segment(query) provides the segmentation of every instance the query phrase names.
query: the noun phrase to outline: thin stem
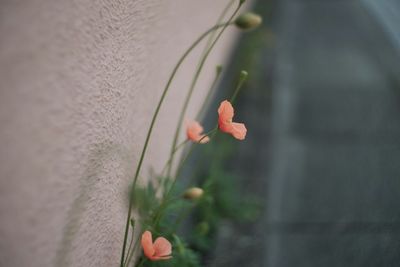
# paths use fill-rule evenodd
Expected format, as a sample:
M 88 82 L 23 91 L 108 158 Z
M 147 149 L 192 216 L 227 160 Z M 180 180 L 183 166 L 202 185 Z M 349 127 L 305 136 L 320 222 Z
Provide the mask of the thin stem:
M 165 202 L 168 198 L 172 191 L 176 183 L 177 179 L 180 175 L 183 168 L 185 162 L 193 151 L 194 147 L 198 144 L 206 137 L 210 137 L 211 141 L 218 132 L 218 123 L 213 129 L 205 134 L 199 141 L 199 142 L 191 145 L 187 153 L 182 158 L 179 164 L 172 184 L 167 192 L 164 196 L 161 206 L 163 206 Z M 247 78 L 248 74 L 246 71 L 241 71 L 238 83 L 232 96 L 230 99 L 230 101 L 232 104 L 235 100 L 243 85 Z M 185 211 L 181 213 L 178 219 L 176 220 L 175 225 L 174 231 L 175 231 L 177 226 L 179 225 L 186 215 L 190 210 L 191 209 L 186 209 Z M 162 214 L 162 209 L 159 210 L 158 218 L 156 219 L 156 223 L 158 223 L 158 220 L 161 218 Z M 190 185 L 192 182 L 191 180 Z
M 222 23 L 223 20 L 229 10 L 232 6 L 237 0 L 231 0 L 226 6 L 218 18 L 216 24 L 218 24 Z M 210 34 L 209 39 L 208 37 L 207 41 L 206 45 L 205 45 L 201 55 L 204 56 L 207 52 L 208 49 L 211 45 L 214 38 L 216 34 L 216 31 L 214 31 L 214 32 Z
M 216 25 L 211 28 L 201 35 L 185 52 L 179 60 L 174 68 L 162 94 L 155 111 L 153 115 L 147 135 L 145 141 L 138 164 L 134 177 L 133 181 L 132 188 L 134 188 L 136 184 L 141 168 L 148 145 L 153 129 L 154 125 L 162 104 L 164 100 L 172 81 L 176 74 L 180 66 L 189 53 L 204 39 L 207 35 L 221 27 L 225 28 L 232 23 L 228 22 L 229 23 L 224 23 Z M 129 228 L 129 223 L 133 204 L 132 202 L 132 198 L 130 197 L 127 217 L 125 230 L 124 237 L 123 245 L 120 262 L 120 267 L 124 266 L 125 252 L 127 243 Z
M 171 162 L 168 168 L 167 175 L 169 177 L 171 173 L 171 169 L 173 164 L 174 157 L 173 153 L 175 146 L 176 146 L 180 131 L 183 120 L 185 114 L 191 97 L 195 86 L 199 77 L 203 67 L 210 53 L 215 45 L 222 35 L 226 28 L 227 28 L 228 24 L 227 25 L 223 27 L 202 58 L 194 76 L 188 93 L 185 99 L 184 105 L 180 114 L 177 127 L 175 132 L 170 154 Z M 239 5 L 231 16 L 228 21 L 228 23 L 230 23 L 239 10 L 242 4 L 242 1 L 240 1 Z
M 138 244 L 139 244 L 139 241 L 140 237 L 138 236 L 135 241 L 133 248 L 132 249 L 130 254 L 128 249 L 128 252 L 127 259 L 124 266 L 126 266 L 127 267 L 129 264 L 133 256 Z
M 162 169 L 161 174 L 160 174 L 162 178 L 164 177 L 164 173 L 171 162 L 171 158 L 169 158 L 168 161 L 167 161 Z M 174 154 L 180 149 L 186 145 L 189 140 L 187 138 L 186 140 L 179 144 L 175 149 Z M 162 190 L 162 186 L 161 186 L 157 189 L 161 190 Z M 158 190 L 156 191 L 156 195 L 158 194 Z M 165 182 L 167 178 L 168 179 L 168 177 L 164 180 Z M 162 182 L 161 183 L 162 185 Z
M 195 117 L 198 122 L 202 117 L 208 102 L 210 101 L 212 94 L 222 72 L 222 66 L 217 66 L 216 69 L 216 74 L 214 79 L 210 87 L 204 100 L 198 113 Z M 220 24 L 223 20 L 229 10 L 236 1 L 237 0 L 231 0 L 226 6 L 217 20 L 217 24 Z M 206 55 L 208 50 L 212 44 L 214 38 L 217 32 L 215 30 L 209 37 L 202 53 L 202 58 Z M 208 135 L 207 133 L 203 138 L 200 139 L 199 143 L 205 136 L 209 136 Z M 182 157 L 179 162 L 183 161 Z M 211 130 L 211 132 L 209 134 L 213 132 Z M 179 171 L 180 167 L 178 167 Z M 186 154 L 189 155 L 190 153 Z M 181 164 L 177 165 L 180 166 Z
M 178 167 L 177 172 L 173 181 L 171 185 L 164 195 L 161 201 L 160 205 L 155 214 L 154 225 L 157 226 L 162 216 L 163 209 L 168 205 L 166 204 L 175 198 L 173 198 L 170 200 L 168 199 L 176 183 L 177 179 L 178 176 L 181 170 L 182 170 L 183 164 L 185 161 L 189 156 L 193 150 L 194 146 L 199 144 L 200 143 L 196 143 L 191 146 L 185 156 L 181 161 Z M 200 142 L 206 137 L 213 134 L 217 130 L 216 128 L 211 131 L 205 134 L 199 141 Z
M 232 104 L 235 100 L 239 92 L 242 87 L 248 76 L 248 73 L 245 71 L 241 71 L 238 83 L 234 92 L 230 100 L 230 101 Z
M 203 108 L 201 108 L 196 116 L 196 120 L 201 120 L 199 119 L 203 116 L 202 114 L 205 110 L 206 104 L 209 100 L 211 97 L 213 90 L 215 87 L 221 74 L 222 69 L 223 68 L 218 66 L 216 71 L 216 75 L 212 84 L 209 90 L 208 91 L 206 98 L 204 100 L 202 105 L 200 106 Z M 209 135 L 205 134 L 197 143 L 199 143 L 207 136 Z M 179 162 L 181 162 L 184 156 L 183 156 L 184 151 L 180 156 Z M 169 165 L 171 162 L 171 157 L 168 162 Z M 177 165 L 180 166 L 180 164 Z M 179 145 L 178 146 L 179 148 Z
M 127 265 L 131 256 L 129 255 L 133 255 L 133 253 L 135 250 L 136 245 L 135 247 L 134 245 L 132 251 L 131 248 L 133 243 L 134 237 L 134 232 L 132 229 L 131 242 L 129 244 L 128 250 L 128 254 L 126 256 L 125 263 L 124 261 L 124 266 L 128 266 Z M 138 241 L 136 241 L 135 246 L 137 242 Z
M 162 201 L 160 205 L 160 207 L 157 212 L 157 215 L 155 219 L 155 223 L 153 224 L 157 225 L 163 215 L 163 209 L 166 205 L 168 198 L 172 192 L 172 191 L 175 186 L 177 179 L 177 178 L 180 173 L 182 169 L 183 164 L 189 156 L 193 150 L 196 144 L 193 144 L 189 149 L 188 151 L 181 161 L 177 169 L 177 173 L 174 178 L 171 185 L 164 195 Z M 204 138 L 208 135 L 206 134 L 203 138 Z
M 205 134 L 204 135 L 199 141 L 199 142 L 194 144 L 191 146 L 186 154 L 181 160 L 177 168 L 175 176 L 174 175 L 175 179 L 174 179 L 172 184 L 170 187 L 166 196 L 170 196 L 169 195 L 171 192 L 176 183 L 177 179 L 179 176 L 183 168 L 185 162 L 193 151 L 193 150 L 197 144 L 198 145 L 205 137 L 210 137 L 211 140 L 214 135 L 217 129 L 217 127 L 214 128 L 214 129 Z
M 196 117 L 197 120 L 200 120 L 202 116 L 206 106 L 210 99 L 212 94 L 213 89 L 214 89 L 222 70 L 222 66 L 217 66 L 217 70 L 215 79 L 214 80 L 212 85 L 208 91 L 207 95 L 203 102 L 203 104 L 199 107 L 201 107 Z M 217 20 L 216 24 L 220 24 L 223 20 L 229 10 L 236 1 L 237 0 L 231 0 L 226 6 Z M 211 45 L 216 33 L 216 31 L 214 31 L 209 37 L 202 53 L 202 56 L 204 56 Z
M 206 108 L 207 104 L 210 100 L 213 92 L 215 90 L 213 90 L 216 86 L 222 71 L 222 66 L 217 66 L 216 70 L 216 74 L 211 86 L 210 87 L 204 100 L 201 106 L 201 108 L 196 116 L 196 120 L 200 120 L 202 118 Z
M 140 261 L 136 267 L 140 267 L 143 266 L 144 262 L 145 264 L 146 259 L 142 257 Z
M 176 147 L 173 152 L 174 155 L 180 148 L 182 148 L 189 140 L 187 139 L 181 143 L 177 146 Z M 171 161 L 171 158 L 169 158 L 169 159 L 164 166 L 161 173 L 162 177 L 164 174 L 164 173 L 166 170 Z
M 221 73 L 221 68 L 219 68 L 217 67 L 216 75 L 212 84 L 204 101 L 202 105 L 200 106 L 204 107 L 198 112 L 200 113 L 196 116 L 196 120 L 200 120 L 199 119 L 201 116 L 201 112 L 204 108 L 206 104 L 209 100 L 211 96 L 211 94 L 217 83 Z M 178 145 L 177 145 L 174 150 L 173 153 L 174 154 L 181 148 L 190 140 L 187 139 Z M 170 157 L 164 166 L 161 172 L 161 176 L 165 175 L 164 174 L 164 173 L 171 163 L 171 157 Z M 200 139 L 201 140 L 203 140 L 204 137 Z M 196 142 L 199 143 L 200 141 Z
M 234 92 L 231 98 L 230 97 L 230 101 L 232 104 L 235 100 L 243 85 L 247 78 L 248 74 L 246 71 L 241 71 L 238 83 L 237 84 Z M 218 123 L 210 133 L 210 139 L 214 139 L 214 137 L 218 132 Z M 189 182 L 189 185 L 193 183 L 195 178 L 192 174 L 192 176 Z M 187 158 L 183 159 L 180 165 L 181 167 L 186 159 Z M 175 177 L 178 177 L 180 174 L 180 169 L 179 171 Z

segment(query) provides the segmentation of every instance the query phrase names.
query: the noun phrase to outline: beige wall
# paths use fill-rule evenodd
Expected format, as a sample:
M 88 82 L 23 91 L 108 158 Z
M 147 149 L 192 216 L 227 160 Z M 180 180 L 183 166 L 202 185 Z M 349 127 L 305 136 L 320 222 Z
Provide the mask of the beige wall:
M 0 4 L 0 188 L 0 266 L 14 267 L 81 266 L 117 266 L 120 254 L 125 219 L 126 205 L 123 195 L 132 176 L 156 102 L 177 58 L 201 32 L 213 23 L 227 1 L 201 0 L 119 0 L 111 1 L 89 0 L 62 1 L 46 0 L 3 0 Z M 179 75 L 163 109 L 151 143 L 144 170 L 152 166 L 158 171 L 166 159 L 182 98 L 186 91 L 197 57 L 191 57 Z M 214 74 L 214 65 L 224 61 L 235 30 L 231 30 L 214 52 L 192 102 L 190 114 L 195 112 Z

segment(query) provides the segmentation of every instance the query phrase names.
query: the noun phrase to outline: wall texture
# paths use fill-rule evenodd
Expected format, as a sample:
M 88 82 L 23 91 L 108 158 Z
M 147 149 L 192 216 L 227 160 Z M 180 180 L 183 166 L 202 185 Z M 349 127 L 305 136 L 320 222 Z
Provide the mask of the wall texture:
M 117 0 L 113 1 L 91 0 L 60 1 L 44 0 L 2 0 L 0 6 L 0 145 L 0 266 L 36 267 L 57 266 L 117 266 L 120 254 L 127 206 L 123 197 L 134 170 L 156 102 L 176 60 L 198 35 L 214 23 L 227 1 L 197 0 L 158 1 L 154 0 Z M 143 174 L 151 167 L 158 171 L 165 162 L 183 97 L 198 57 L 192 56 L 186 63 L 167 98 L 152 139 Z M 214 52 L 194 96 L 189 114 L 195 114 L 214 73 L 214 65 L 222 63 L 235 30 L 231 30 Z

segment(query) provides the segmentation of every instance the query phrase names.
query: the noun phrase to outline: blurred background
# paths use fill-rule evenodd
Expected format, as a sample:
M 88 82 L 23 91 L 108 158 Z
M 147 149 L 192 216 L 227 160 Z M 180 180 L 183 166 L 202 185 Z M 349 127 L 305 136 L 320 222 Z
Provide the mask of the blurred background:
M 244 142 L 236 142 L 231 137 L 219 135 L 216 144 L 199 152 L 193 161 L 197 166 L 202 162 L 196 173 L 199 184 L 207 177 L 212 177 L 212 185 L 208 184 L 215 208 L 202 207 L 194 216 L 208 222 L 206 238 L 193 242 L 198 248 L 211 246 L 212 250 L 204 253 L 203 261 L 206 266 L 266 266 L 270 267 L 311 266 L 399 266 L 400 262 L 400 68 L 400 1 L 394 0 L 333 1 L 313 0 L 258 0 L 253 10 L 264 17 L 263 26 L 243 37 L 233 53 L 206 121 L 211 128 L 215 122 L 215 111 L 221 100 L 229 98 L 237 81 L 241 69 L 249 71 L 249 79 L 235 103 L 235 121 L 247 123 L 248 135 Z

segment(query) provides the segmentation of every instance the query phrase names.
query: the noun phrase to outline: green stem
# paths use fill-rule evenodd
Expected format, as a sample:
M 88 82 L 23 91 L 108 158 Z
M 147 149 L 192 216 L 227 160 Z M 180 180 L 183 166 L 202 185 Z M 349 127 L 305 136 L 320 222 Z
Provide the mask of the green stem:
M 226 6 L 218 18 L 216 24 L 218 24 L 222 23 L 223 20 L 229 10 L 232 6 L 237 0 L 231 0 Z M 211 33 L 202 52 L 202 57 L 206 54 L 208 49 L 211 45 L 214 38 L 216 34 L 216 31 L 212 32 L 214 33 Z
M 164 209 L 171 200 L 169 200 L 169 197 L 175 185 L 177 180 L 177 176 L 175 176 L 175 178 L 172 183 L 172 184 L 166 192 L 162 198 L 160 205 L 155 213 L 154 220 L 154 225 L 157 226 L 162 217 L 163 213 L 162 215 Z M 192 152 L 195 145 L 199 145 L 196 143 L 191 146 L 183 159 L 180 163 L 177 170 L 177 175 L 179 174 L 182 169 L 183 164 Z M 211 131 L 205 134 L 199 141 L 212 134 L 216 131 L 216 128 Z M 174 199 L 173 197 L 172 200 Z
M 210 99 L 214 88 L 221 73 L 222 69 L 222 67 L 218 66 L 217 67 L 216 77 L 212 85 L 208 91 L 207 95 L 205 99 L 200 107 L 201 107 L 196 117 L 197 121 L 201 119 L 206 106 Z M 224 9 L 221 14 L 217 20 L 217 24 L 220 24 L 223 20 L 229 10 L 232 6 L 237 0 L 231 0 Z M 214 31 L 209 37 L 202 53 L 202 57 L 205 55 L 208 49 L 211 45 L 216 33 L 216 31 Z
M 188 139 L 187 139 L 181 143 L 174 149 L 173 154 L 174 154 L 188 142 Z M 161 176 L 163 176 L 168 166 L 171 162 L 171 158 L 170 157 L 164 166 L 161 173 Z
M 164 195 L 160 205 L 155 214 L 154 225 L 158 226 L 157 225 L 162 216 L 163 209 L 168 201 L 167 199 L 175 183 L 175 178 L 172 185 L 169 189 L 168 193 Z M 213 31 L 210 35 L 205 46 L 203 51 L 201 55 L 201 58 L 207 57 L 208 52 L 210 48 L 213 44 L 213 40 L 217 31 Z M 177 140 L 174 139 L 176 143 L 172 147 L 173 151 L 170 155 L 170 157 L 166 164 L 162 170 L 162 175 L 163 175 L 166 167 L 168 167 L 169 177 L 171 169 L 173 158 L 176 151 L 180 148 L 181 144 L 174 149 L 174 147 L 176 144 Z M 217 74 L 213 82 L 203 103 L 202 107 L 204 107 L 211 95 L 212 89 L 214 88 L 221 73 L 221 69 L 217 69 Z M 221 24 L 224 17 L 236 0 L 231 0 L 222 12 L 217 21 L 217 25 Z M 186 157 L 190 154 L 191 148 L 189 148 L 189 152 Z M 199 118 L 200 114 L 195 117 Z M 178 129 L 175 134 L 180 131 Z M 182 118 L 180 121 L 183 120 L 183 115 Z M 179 166 L 178 169 L 182 169 Z M 228 24 L 229 22 L 231 20 L 228 20 Z M 185 142 L 189 140 L 185 140 L 184 144 Z M 183 160 L 181 158 L 180 162 Z M 200 63 L 198 67 L 199 69 Z M 178 123 L 181 124 L 182 122 Z
M 237 84 L 236 88 L 230 100 L 230 101 L 232 104 L 235 100 L 239 92 L 242 87 L 248 76 L 248 74 L 247 72 L 242 70 L 240 74 L 239 80 Z
M 135 241 L 133 248 L 132 249 L 130 254 L 128 249 L 128 252 L 127 259 L 124 266 L 128 267 L 127 266 L 129 265 L 129 263 L 131 260 L 137 247 L 137 246 L 139 243 L 140 236 L 138 236 Z
M 201 116 L 201 111 L 203 110 L 210 98 L 213 90 L 212 90 L 216 85 L 221 73 L 221 69 L 219 68 L 217 68 L 217 70 L 216 75 L 212 84 L 204 101 L 202 105 L 203 108 L 198 112 L 200 113 L 196 116 L 196 120 L 200 120 L 199 119 L 202 115 Z M 186 140 L 181 143 L 177 146 L 173 152 L 173 155 L 189 141 L 187 138 Z M 165 171 L 166 171 L 167 167 L 169 167 L 171 163 L 171 157 L 170 157 L 164 166 L 161 173 L 161 176 L 163 176 Z M 200 139 L 201 140 L 203 140 L 204 137 Z
M 142 257 L 140 261 L 137 265 L 136 267 L 140 267 L 143 266 L 144 262 L 145 264 L 146 259 Z
M 192 144 L 185 156 L 182 159 L 177 169 L 177 173 L 171 185 L 166 192 L 163 197 L 159 208 L 157 211 L 157 215 L 155 218 L 154 225 L 157 226 L 163 215 L 163 212 L 164 208 L 168 202 L 168 199 L 172 191 L 175 186 L 177 179 L 177 178 L 181 171 L 184 163 L 189 156 L 193 150 L 193 149 L 196 144 Z M 208 135 L 206 134 L 203 138 Z
M 202 105 L 200 106 L 204 107 L 201 109 L 196 117 L 196 120 L 200 120 L 199 119 L 202 115 L 201 116 L 201 112 L 204 108 L 209 100 L 211 96 L 212 90 L 216 85 L 221 73 L 221 68 L 217 68 L 217 70 L 216 75 L 212 84 L 204 101 Z M 181 143 L 177 146 L 176 147 L 173 152 L 173 155 L 189 141 L 187 138 L 186 140 Z M 170 157 L 164 166 L 162 170 L 161 175 L 162 177 L 164 174 L 164 173 L 171 163 L 171 157 Z M 204 137 L 200 139 L 201 140 L 203 140 Z
M 216 74 L 211 86 L 210 87 L 205 98 L 197 115 L 196 116 L 196 120 L 201 120 L 206 110 L 207 105 L 209 102 L 211 98 L 212 94 L 214 90 L 213 90 L 216 86 L 222 71 L 222 66 L 217 66 L 216 70 Z
M 130 259 L 130 254 L 133 254 L 133 252 L 135 248 L 135 245 L 134 247 L 131 251 L 131 249 L 134 239 L 134 232 L 132 229 L 131 240 L 131 241 L 127 250 L 128 254 L 127 253 L 127 257 L 124 263 L 124 265 L 125 267 L 128 263 L 129 257 Z
M 170 77 L 166 85 L 153 115 L 147 135 L 145 141 L 138 164 L 134 177 L 133 181 L 132 188 L 134 188 L 136 184 L 141 168 L 148 145 L 150 138 L 154 125 L 162 104 L 170 86 L 174 77 L 175 77 L 177 71 L 184 60 L 187 56 L 207 35 L 221 27 L 225 28 L 232 23 L 228 22 L 229 23 L 224 23 L 216 25 L 211 28 L 204 33 L 187 49 L 178 62 L 174 68 Z M 123 267 L 124 263 L 126 247 L 127 243 L 129 228 L 129 223 L 131 215 L 132 207 L 133 209 L 132 196 L 129 199 L 129 204 L 127 217 L 125 230 L 124 237 L 123 245 L 120 262 L 120 267 Z
M 164 173 L 166 170 L 168 166 L 171 162 L 171 158 L 165 163 L 164 167 L 163 167 L 160 175 L 164 182 L 168 180 L 169 179 L 168 176 L 165 180 L 164 175 Z M 186 140 L 179 144 L 175 149 L 174 154 L 181 148 L 189 141 L 187 138 Z M 161 181 L 161 187 L 160 185 L 156 192 L 156 196 L 158 194 L 158 190 L 162 190 L 164 186 Z
M 206 103 L 210 101 L 209 100 L 211 97 L 213 89 L 216 85 L 220 76 L 221 72 L 221 67 L 217 67 L 216 75 L 213 82 L 203 103 L 201 106 L 202 107 L 196 117 L 196 120 L 201 120 L 199 119 L 203 116 L 202 114 L 203 112 L 201 111 L 205 111 Z M 180 156 L 179 162 L 181 162 L 184 156 L 184 151 Z M 197 143 L 199 143 L 209 134 L 205 134 L 205 136 L 200 139 Z M 168 161 L 168 164 L 171 164 L 171 157 Z M 180 166 L 180 164 L 177 165 Z M 163 171 L 164 173 L 164 168 Z M 179 145 L 178 146 L 179 148 Z M 176 152 L 176 149 L 175 150 Z
M 248 74 L 246 71 L 241 71 L 238 83 L 232 96 L 230 99 L 230 101 L 232 104 L 235 100 L 243 85 L 247 78 Z M 184 164 L 184 163 L 189 156 L 192 151 L 192 147 L 191 147 L 188 152 L 185 156 L 186 157 L 182 158 L 178 166 L 177 172 L 174 177 L 176 177 L 173 184 L 174 186 L 176 178 L 180 176 L 180 173 Z M 211 141 L 213 139 L 217 132 L 218 128 L 218 123 L 216 126 L 201 139 L 200 138 L 199 143 L 205 136 L 209 136 Z
M 194 147 L 200 143 L 204 138 L 208 136 L 211 139 L 214 135 L 217 130 L 217 127 L 214 128 L 214 129 L 205 134 L 204 135 L 199 141 L 199 143 L 192 144 L 185 156 L 182 158 L 177 168 L 175 176 L 174 176 L 175 178 L 167 193 L 166 197 L 168 197 L 176 183 L 177 179 L 179 176 L 183 168 L 185 162 L 193 151 Z
M 183 168 L 185 162 L 193 151 L 194 147 L 201 142 L 202 139 L 208 136 L 211 141 L 218 132 L 218 123 L 212 130 L 208 132 L 200 139 L 198 143 L 195 143 L 191 145 L 188 151 L 182 158 L 177 168 L 176 174 L 172 184 L 169 188 L 167 192 L 164 196 L 161 203 L 160 207 L 164 207 L 166 205 L 164 205 L 176 183 L 177 179 L 180 175 Z M 230 101 L 232 104 L 235 100 L 243 85 L 246 80 L 248 75 L 246 71 L 241 71 L 238 83 L 232 96 L 230 99 Z M 158 217 L 156 217 L 155 224 L 156 225 L 162 216 L 162 212 L 163 208 L 160 208 L 158 212 L 157 213 Z M 181 214 L 175 224 L 176 226 L 180 223 L 183 218 L 180 218 L 186 215 L 187 209 L 184 214 Z M 190 183 L 190 185 L 193 181 L 193 179 Z
M 217 42 L 220 38 L 227 27 L 239 10 L 242 4 L 242 1 L 240 1 L 239 5 L 229 19 L 227 25 L 223 27 L 202 58 L 191 83 L 189 91 L 185 99 L 184 105 L 180 114 L 177 127 L 175 132 L 173 141 L 170 154 L 171 162 L 169 165 L 167 173 L 167 177 L 169 177 L 171 173 L 171 169 L 173 164 L 174 157 L 173 152 L 177 143 L 184 116 L 185 114 L 190 100 L 195 86 L 205 63 L 210 53 L 214 47 Z

